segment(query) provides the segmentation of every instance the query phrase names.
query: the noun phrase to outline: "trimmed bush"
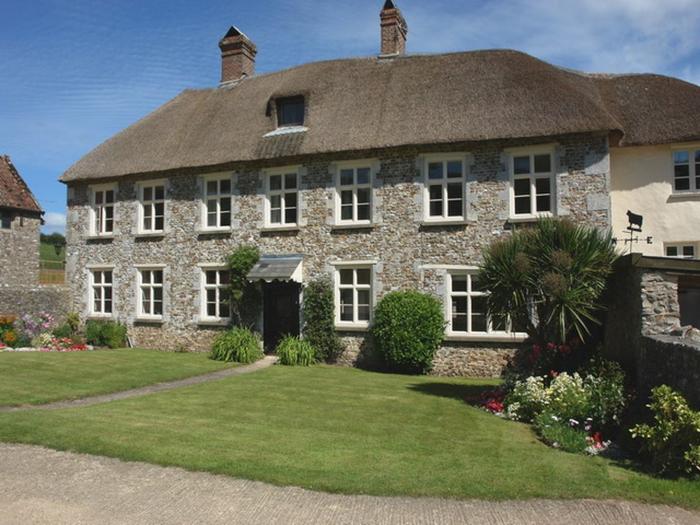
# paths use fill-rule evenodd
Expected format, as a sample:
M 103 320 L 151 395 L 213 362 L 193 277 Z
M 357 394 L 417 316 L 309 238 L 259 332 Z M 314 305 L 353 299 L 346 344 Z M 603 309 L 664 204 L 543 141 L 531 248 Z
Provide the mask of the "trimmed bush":
M 127 328 L 125 325 L 110 321 L 104 321 L 88 320 L 85 326 L 85 339 L 88 344 L 99 347 L 107 347 L 113 349 L 126 347 L 127 343 Z
M 442 303 L 433 296 L 415 291 L 390 292 L 377 305 L 372 333 L 376 349 L 390 370 L 402 373 L 423 374 L 431 370 L 435 352 L 443 340 L 445 325 Z
M 310 343 L 317 351 L 317 359 L 331 363 L 336 360 L 343 350 L 342 344 L 335 330 L 333 289 L 329 281 L 323 280 L 310 282 L 304 291 L 303 310 L 304 325 L 303 329 L 304 339 Z
M 234 362 L 247 364 L 257 361 L 263 357 L 263 352 L 261 348 L 261 341 L 259 335 L 246 328 L 237 327 L 222 333 L 215 339 L 210 356 L 214 360 L 226 362 Z
M 317 351 L 310 343 L 309 341 L 286 335 L 278 345 L 276 351 L 280 364 L 288 366 L 310 366 L 316 362 Z

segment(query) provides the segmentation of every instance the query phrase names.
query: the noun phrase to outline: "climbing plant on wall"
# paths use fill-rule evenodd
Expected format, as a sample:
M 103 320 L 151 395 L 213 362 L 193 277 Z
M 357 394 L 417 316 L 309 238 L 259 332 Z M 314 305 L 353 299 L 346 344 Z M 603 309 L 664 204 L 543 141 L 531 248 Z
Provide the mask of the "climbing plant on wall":
M 247 278 L 248 274 L 260 258 L 259 250 L 254 246 L 244 246 L 236 249 L 228 258 L 228 266 L 230 270 L 230 300 L 233 325 L 241 326 L 254 327 L 259 315 L 262 301 L 260 288 L 259 284 L 249 282 Z

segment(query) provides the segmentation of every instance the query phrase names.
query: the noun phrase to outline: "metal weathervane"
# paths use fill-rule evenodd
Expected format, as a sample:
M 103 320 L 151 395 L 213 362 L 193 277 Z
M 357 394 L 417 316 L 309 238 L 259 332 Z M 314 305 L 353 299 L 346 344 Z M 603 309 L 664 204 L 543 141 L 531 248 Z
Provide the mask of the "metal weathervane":
M 630 254 L 632 251 L 632 245 L 635 243 L 645 242 L 648 244 L 653 244 L 653 239 L 650 235 L 645 238 L 641 238 L 638 234 L 642 233 L 643 216 L 633 213 L 628 210 L 627 213 L 629 224 L 624 232 L 630 237 L 622 239 L 625 245 L 629 244 Z M 612 240 L 616 245 L 619 241 L 616 237 Z

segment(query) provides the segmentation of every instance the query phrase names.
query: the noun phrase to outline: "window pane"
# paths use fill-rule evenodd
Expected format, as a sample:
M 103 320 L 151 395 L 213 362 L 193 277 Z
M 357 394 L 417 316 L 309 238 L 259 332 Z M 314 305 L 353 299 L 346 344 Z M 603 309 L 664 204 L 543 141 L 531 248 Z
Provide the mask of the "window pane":
M 161 271 L 154 271 L 153 274 L 153 281 L 157 284 L 162 284 L 163 282 L 163 272 Z
M 341 220 L 348 221 L 353 220 L 353 209 L 352 204 L 348 205 L 343 205 L 341 208 Z
M 220 181 L 220 194 L 225 195 L 226 195 L 230 194 L 231 190 L 231 183 L 230 179 L 223 179 Z
M 340 173 L 340 184 L 345 186 L 349 185 L 353 185 L 354 181 L 354 171 L 351 169 L 343 169 Z
M 443 196 L 442 187 L 443 189 L 442 185 L 432 185 L 430 186 L 429 187 L 429 192 L 430 200 L 442 200 Z
M 345 190 L 341 192 L 341 205 L 351 205 L 353 202 L 353 192 L 350 190 Z
M 164 186 L 156 186 L 155 189 L 155 199 L 158 200 L 163 200 L 164 198 Z
M 435 217 L 441 217 L 443 214 L 443 205 L 442 201 L 434 201 L 430 203 L 430 216 Z
M 145 187 L 143 190 L 143 200 L 148 201 L 152 200 L 153 194 L 153 189 L 150 187 Z
M 370 206 L 368 205 L 359 205 L 357 209 L 357 219 L 361 221 L 369 221 L 371 218 L 370 210 Z
M 460 183 L 451 183 L 447 185 L 447 189 L 448 199 L 461 199 L 463 194 L 463 185 Z
M 212 302 L 208 302 L 207 305 L 207 316 L 212 317 L 216 317 L 217 315 L 216 307 L 216 303 Z
M 274 176 L 270 176 L 270 187 L 271 191 L 280 190 L 282 186 L 282 176 L 280 175 L 272 175 Z
M 357 171 L 357 183 L 358 185 L 369 184 L 370 182 L 370 169 L 368 168 L 359 168 Z
M 472 292 L 481 293 L 485 293 L 486 291 L 485 287 L 484 287 L 478 279 L 477 275 L 471 275 L 471 290 Z
M 231 208 L 231 199 L 229 198 L 222 198 L 220 201 L 220 210 L 222 213 L 226 212 L 230 212 Z
M 452 292 L 467 292 L 467 275 L 454 274 L 451 278 L 452 282 Z
M 340 297 L 341 316 L 341 320 L 346 321 L 353 321 L 353 290 L 341 290 Z
M 151 230 L 152 228 L 152 220 L 149 213 L 149 215 L 145 216 L 143 222 L 143 226 L 144 230 Z
M 297 212 L 296 208 L 286 208 L 285 211 L 285 223 L 288 224 L 296 224 L 297 220 Z
M 340 283 L 344 285 L 352 285 L 353 283 L 353 270 L 349 269 L 343 269 L 339 271 L 340 277 Z
M 107 271 L 103 273 L 103 282 L 106 284 L 112 284 L 112 273 L 111 271 Z
M 690 188 L 690 181 L 689 177 L 684 179 L 680 178 L 675 180 L 675 189 L 680 191 L 689 190 Z
M 142 274 L 142 282 L 143 284 L 147 284 L 151 283 L 151 272 L 149 271 L 143 271 Z
M 103 203 L 103 192 L 99 191 L 97 192 L 95 192 L 94 201 L 95 199 L 95 204 L 99 205 Z
M 280 224 L 282 221 L 282 214 L 281 209 L 276 209 L 278 210 L 271 210 L 270 218 L 270 222 L 274 224 Z
M 207 271 L 206 274 L 206 283 L 209 284 L 217 284 L 217 271 Z
M 357 191 L 357 200 L 358 204 L 369 204 L 370 202 L 370 189 L 368 188 L 359 188 Z
M 472 315 L 485 315 L 487 311 L 487 300 L 486 296 L 472 296 Z
M 674 152 L 674 163 L 677 164 L 685 164 L 689 163 L 689 152 L 687 151 L 676 151 L 678 152 Z
M 219 274 L 219 281 L 221 285 L 226 285 L 230 284 L 230 272 L 228 271 L 220 271 Z
M 551 172 L 551 157 L 548 153 L 544 155 L 536 155 L 534 159 L 535 169 L 535 173 L 547 173 Z
M 278 100 L 277 105 L 278 126 L 302 126 L 304 123 L 304 118 L 305 106 L 303 97 L 294 97 L 290 98 Z
M 678 255 L 678 247 L 674 246 L 668 246 L 666 249 L 666 255 L 672 257 L 677 257 Z
M 370 295 L 369 291 L 365 290 L 359 290 L 358 293 L 358 321 L 369 321 L 370 317 Z
M 161 302 L 162 302 L 163 298 L 163 289 L 160 287 L 156 287 L 154 288 L 153 289 L 153 297 L 154 301 Z
M 297 193 L 286 193 L 285 196 L 285 207 L 288 208 L 296 208 L 297 206 Z
M 216 195 L 218 192 L 218 186 L 217 181 L 207 181 L 207 195 Z
M 357 284 L 360 285 L 369 285 L 370 283 L 371 275 L 371 271 L 368 269 L 359 269 L 356 271 L 357 275 Z
M 230 212 L 226 211 L 228 212 L 222 212 L 220 216 L 220 226 L 223 227 L 230 227 L 231 225 L 231 216 Z
M 439 163 L 429 163 L 428 170 L 428 175 L 429 179 L 439 179 L 443 178 L 443 165 L 440 161 Z
M 112 306 L 111 295 L 110 293 L 110 298 L 105 300 L 104 307 L 104 311 L 103 313 L 107 314 L 111 314 L 112 312 Z
M 688 164 L 684 164 L 686 165 L 676 165 L 674 168 L 674 174 L 676 178 L 678 178 L 689 177 L 690 173 Z
M 153 229 L 161 231 L 164 229 L 164 219 L 162 216 L 155 218 L 155 228 Z
M 551 211 L 551 196 L 537 196 L 536 199 L 536 212 L 547 212 Z
M 466 314 L 458 315 L 453 314 L 452 319 L 452 332 L 459 332 L 466 333 L 468 330 L 467 322 L 467 318 Z
M 162 301 L 158 301 L 154 302 L 154 308 L 153 315 L 160 316 L 163 314 L 163 306 Z
M 292 173 L 290 174 L 286 174 L 285 177 L 285 189 L 295 189 L 297 186 L 297 177 L 296 173 Z
M 448 178 L 462 178 L 462 161 L 451 161 L 447 163 L 447 174 Z
M 160 202 L 158 203 L 157 203 L 153 206 L 154 210 L 156 216 L 158 216 L 162 217 L 164 214 L 164 203 Z
M 514 174 L 528 174 L 531 172 L 530 167 L 530 156 L 523 156 L 521 157 L 514 157 Z
M 551 180 L 548 178 L 539 178 L 535 180 L 536 192 L 538 195 L 549 194 L 551 193 Z
M 485 315 L 472 315 L 472 332 L 487 332 L 487 319 Z
M 694 257 L 695 253 L 694 246 L 690 245 L 688 246 L 683 246 L 683 256 L 689 258 L 690 258 Z
M 219 305 L 219 316 L 222 318 L 229 318 L 230 316 L 230 307 L 228 303 L 227 298 L 225 301 L 222 297 L 222 301 Z
M 114 191 L 112 190 L 108 190 L 105 194 L 105 202 L 109 204 L 113 203 L 114 201 Z
M 276 209 L 281 208 L 281 195 L 272 195 L 270 198 L 270 205 L 272 209 Z
M 530 196 L 525 197 L 517 197 L 515 200 L 515 214 L 531 214 L 531 205 Z
M 461 217 L 463 214 L 463 205 L 462 200 L 449 200 L 448 205 L 448 217 Z
M 514 194 L 517 196 L 530 195 L 530 179 L 515 179 L 514 182 Z

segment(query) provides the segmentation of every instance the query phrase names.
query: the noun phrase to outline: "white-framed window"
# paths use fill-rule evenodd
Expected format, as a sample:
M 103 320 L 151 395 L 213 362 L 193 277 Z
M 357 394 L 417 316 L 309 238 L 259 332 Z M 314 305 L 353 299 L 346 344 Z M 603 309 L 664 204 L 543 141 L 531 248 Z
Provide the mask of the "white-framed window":
M 223 321 L 227 321 L 231 318 L 230 301 L 230 270 L 224 267 L 202 267 L 201 306 L 201 312 L 200 316 L 201 320 L 218 322 Z
M 162 319 L 164 312 L 164 272 L 163 268 L 140 268 L 138 271 L 138 304 L 137 317 L 144 319 Z
M 91 223 L 90 230 L 92 235 L 99 236 L 108 236 L 113 234 L 114 230 L 115 203 L 116 199 L 116 185 L 112 185 L 94 186 L 90 188 L 91 210 Z
M 555 193 L 554 150 L 550 147 L 542 148 L 511 150 L 510 163 L 511 192 L 510 205 L 512 218 L 534 218 L 540 216 L 553 215 L 555 208 Z
M 299 169 L 295 166 L 267 171 L 265 175 L 266 185 L 265 227 L 297 227 L 299 216 Z
M 165 181 L 155 181 L 153 182 L 146 182 L 138 186 L 139 200 L 140 204 L 139 213 L 139 224 L 138 231 L 141 233 L 163 233 L 165 225 Z
M 424 174 L 424 218 L 426 222 L 463 221 L 465 217 L 466 203 L 466 154 L 443 154 L 439 155 L 429 155 L 425 157 Z
M 673 186 L 674 192 L 695 192 L 700 191 L 700 149 L 685 149 L 673 151 L 673 159 L 674 179 Z
M 372 314 L 373 298 L 373 266 L 369 264 L 353 264 L 336 266 L 335 274 L 336 326 L 340 328 L 365 328 L 369 326 Z
M 203 178 L 203 192 L 204 190 L 202 210 L 203 230 L 219 230 L 231 228 L 232 222 L 232 179 L 230 175 L 226 174 L 221 174 L 217 175 L 211 175 Z
M 93 316 L 100 316 L 111 317 L 113 313 L 113 268 L 90 269 L 90 296 L 89 313 Z
M 487 304 L 488 292 L 480 286 L 477 280 L 478 269 L 469 270 L 451 270 L 447 273 L 446 292 L 446 318 L 448 323 L 447 336 L 481 338 L 485 339 L 497 337 L 512 337 L 517 334 L 513 333 L 509 318 L 497 319 L 491 319 L 487 313 Z
M 372 223 L 372 187 L 376 161 L 357 161 L 338 164 L 335 185 L 336 189 L 335 196 L 335 209 L 336 225 L 367 225 Z
M 665 253 L 667 257 L 693 259 L 697 258 L 697 243 L 676 243 L 672 244 L 665 244 Z

